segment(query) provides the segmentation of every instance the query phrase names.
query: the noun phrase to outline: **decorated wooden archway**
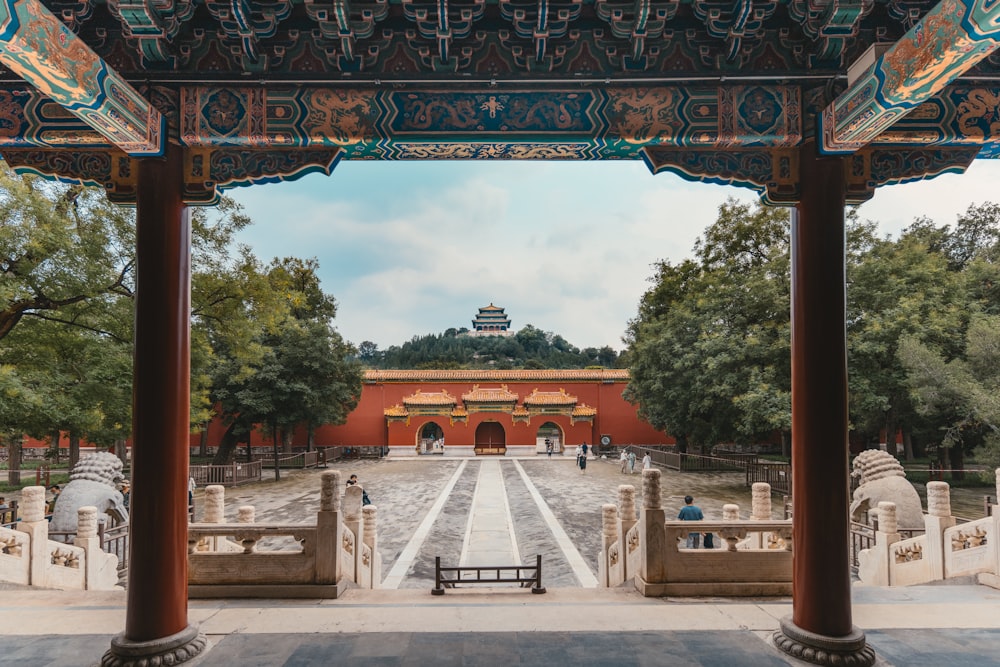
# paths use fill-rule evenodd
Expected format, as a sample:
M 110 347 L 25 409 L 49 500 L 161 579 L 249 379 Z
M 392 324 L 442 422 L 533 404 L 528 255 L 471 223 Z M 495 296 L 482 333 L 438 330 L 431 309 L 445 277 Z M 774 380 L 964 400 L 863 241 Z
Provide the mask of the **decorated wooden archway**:
M 150 660 L 181 662 L 199 653 L 205 642 L 187 619 L 185 490 L 187 476 L 189 245 L 186 205 L 212 202 L 224 187 L 286 179 L 311 171 L 331 172 L 339 160 L 515 159 L 644 160 L 653 172 L 755 188 L 768 202 L 794 205 L 792 251 L 794 521 L 795 541 L 793 612 L 775 638 L 781 650 L 821 664 L 871 664 L 875 657 L 851 619 L 848 563 L 846 357 L 844 334 L 844 203 L 868 199 L 876 187 L 964 169 L 974 159 L 1000 156 L 1000 59 L 994 52 L 1000 37 L 1000 1 L 975 0 L 0 0 L 0 153 L 15 169 L 102 186 L 114 201 L 138 204 L 132 560 L 125 631 L 112 642 L 105 664 L 135 664 Z

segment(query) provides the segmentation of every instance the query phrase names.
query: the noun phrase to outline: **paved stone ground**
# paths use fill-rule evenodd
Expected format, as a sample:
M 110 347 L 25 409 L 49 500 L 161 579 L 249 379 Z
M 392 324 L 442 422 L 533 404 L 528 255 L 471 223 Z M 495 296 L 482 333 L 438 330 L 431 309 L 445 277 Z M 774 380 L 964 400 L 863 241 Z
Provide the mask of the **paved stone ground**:
M 348 661 L 367 666 L 474 666 L 517 665 L 547 667 L 569 665 L 596 667 L 657 667 L 661 666 L 710 667 L 811 667 L 806 663 L 784 656 L 766 642 L 769 632 L 715 631 L 634 632 L 502 632 L 490 633 L 432 632 L 304 634 L 300 633 L 232 634 L 217 638 L 210 651 L 190 665 L 257 667 L 323 667 Z M 867 632 L 868 642 L 878 653 L 877 667 L 997 667 L 998 632 L 978 629 L 899 629 Z M 77 667 L 97 664 L 110 643 L 107 635 L 74 635 L 70 636 L 17 636 L 5 638 L 0 663 L 3 667 Z
M 385 577 L 462 461 L 437 457 L 424 457 L 417 459 L 398 459 L 339 461 L 330 466 L 340 470 L 344 479 L 355 473 L 378 509 L 379 545 Z M 604 503 L 616 503 L 619 484 L 635 486 L 637 507 L 642 505 L 641 474 L 621 474 L 618 461 L 591 460 L 583 475 L 569 457 L 516 458 L 595 575 L 600 542 L 601 508 Z M 501 464 L 522 561 L 530 563 L 539 552 L 543 558 L 543 583 L 547 586 L 579 586 L 579 582 L 540 513 L 512 459 L 496 458 Z M 481 459 L 471 459 L 458 479 L 400 588 L 433 587 L 434 556 L 441 556 L 443 564 L 458 564 Z M 320 470 L 282 471 L 280 482 L 268 482 L 226 490 L 226 515 L 233 520 L 240 505 L 255 505 L 257 522 L 309 522 L 319 507 Z M 708 518 L 721 518 L 723 503 L 737 503 L 742 515 L 750 514 L 750 492 L 741 473 L 684 473 L 662 470 L 662 502 L 669 516 L 676 516 L 686 494 L 692 494 Z M 202 489 L 196 493 L 196 518 L 201 518 Z M 775 500 L 773 511 L 775 518 L 780 518 L 780 499 Z

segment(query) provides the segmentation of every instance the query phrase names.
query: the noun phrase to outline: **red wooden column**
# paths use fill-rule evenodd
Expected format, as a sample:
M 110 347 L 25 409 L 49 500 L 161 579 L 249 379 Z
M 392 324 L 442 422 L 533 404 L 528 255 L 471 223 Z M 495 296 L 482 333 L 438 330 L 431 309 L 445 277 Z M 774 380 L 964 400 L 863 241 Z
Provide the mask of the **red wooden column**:
M 852 625 L 849 551 L 850 547 L 846 322 L 845 159 L 817 157 L 813 143 L 800 150 L 800 177 L 801 199 L 792 213 L 791 244 L 792 420 L 793 540 L 793 614 L 781 620 L 781 629 L 774 636 L 775 643 L 785 652 L 818 664 L 871 665 L 875 654 L 866 644 L 864 633 Z
M 130 555 L 125 632 L 113 640 L 103 665 L 132 665 L 160 656 L 164 664 L 181 663 L 201 653 L 206 641 L 187 620 L 187 485 L 189 476 L 190 324 L 190 218 L 182 197 L 183 149 L 168 144 L 165 158 L 139 160 L 137 214 L 137 269 L 133 394 L 133 432 Z

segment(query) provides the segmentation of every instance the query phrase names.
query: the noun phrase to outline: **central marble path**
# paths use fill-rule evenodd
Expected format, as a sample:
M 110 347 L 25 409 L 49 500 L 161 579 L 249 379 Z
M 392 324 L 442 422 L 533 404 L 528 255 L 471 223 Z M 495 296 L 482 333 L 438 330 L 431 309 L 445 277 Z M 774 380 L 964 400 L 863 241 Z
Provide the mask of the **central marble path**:
M 487 566 L 514 565 L 521 563 L 508 497 L 499 461 L 486 459 L 481 465 L 469 515 L 460 561 L 461 566 Z

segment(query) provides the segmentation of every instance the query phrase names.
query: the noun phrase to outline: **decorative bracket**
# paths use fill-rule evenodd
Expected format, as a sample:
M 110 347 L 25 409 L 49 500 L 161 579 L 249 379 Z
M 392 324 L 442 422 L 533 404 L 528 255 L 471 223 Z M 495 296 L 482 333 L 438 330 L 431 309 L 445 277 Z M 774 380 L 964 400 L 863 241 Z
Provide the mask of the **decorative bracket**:
M 943 0 L 887 51 L 823 111 L 819 120 L 820 152 L 828 154 L 850 153 L 875 140 L 879 134 L 919 105 L 937 94 L 953 80 L 987 56 L 1000 45 L 1000 3 L 995 0 Z
M 126 153 L 136 156 L 157 156 L 163 154 L 165 125 L 163 116 L 118 74 L 38 0 L 0 0 L 0 61 L 28 83 L 81 119 Z

